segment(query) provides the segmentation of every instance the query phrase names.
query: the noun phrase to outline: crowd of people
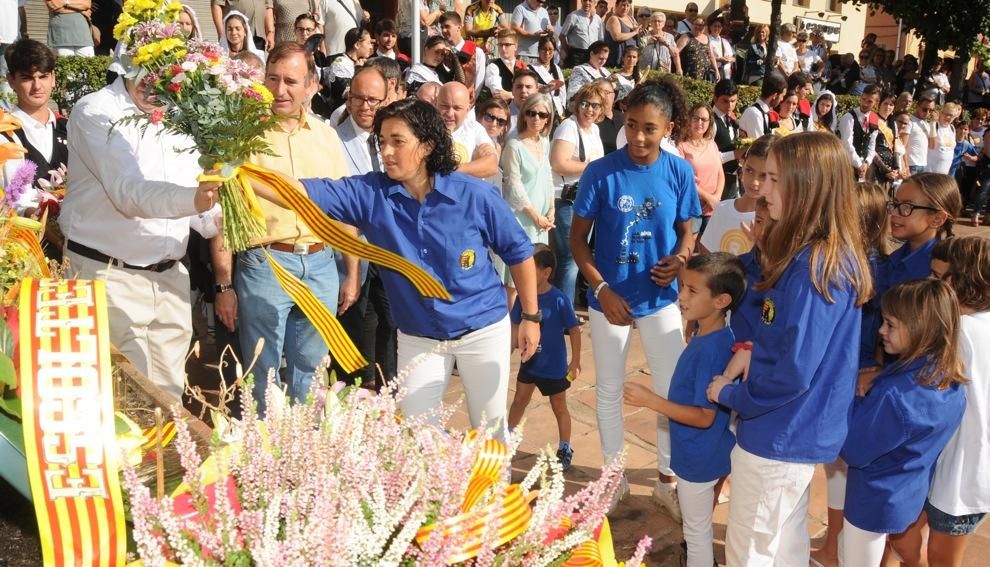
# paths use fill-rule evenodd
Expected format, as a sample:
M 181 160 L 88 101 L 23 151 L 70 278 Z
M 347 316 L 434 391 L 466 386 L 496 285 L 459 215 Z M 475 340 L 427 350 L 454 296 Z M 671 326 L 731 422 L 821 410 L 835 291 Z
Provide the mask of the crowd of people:
M 405 415 L 434 420 L 453 372 L 460 373 L 471 423 L 504 432 L 518 425 L 535 390 L 548 398 L 558 422 L 558 458 L 566 471 L 574 456 L 566 391 L 581 372 L 582 325 L 590 326 L 599 435 L 606 462 L 623 452 L 623 403 L 656 411 L 657 480 L 652 496 L 683 525 L 689 567 L 712 566 L 712 510 L 727 476 L 733 479 L 726 550 L 728 565 L 879 565 L 886 550 L 913 566 L 924 563 L 923 530 L 928 529 L 927 562 L 960 567 L 967 540 L 989 510 L 990 369 L 976 347 L 990 338 L 990 239 L 952 235 L 966 205 L 975 225 L 990 195 L 990 135 L 986 97 L 946 103 L 937 70 L 929 83 L 912 76 L 908 59 L 893 74 L 887 53 L 867 38 L 858 62 L 831 56 L 822 38 L 782 26 L 776 58 L 766 59 L 767 27 L 757 24 L 730 31 L 721 9 L 705 18 L 692 3 L 680 22 L 659 11 L 587 0 L 564 18 L 543 0 L 526 0 L 508 14 L 490 0 L 466 6 L 444 0 L 424 0 L 418 14 L 370 22 L 357 2 L 314 11 L 312 4 L 216 5 L 213 17 L 227 53 L 262 70 L 278 124 L 266 138 L 273 151 L 251 161 L 278 173 L 348 231 L 420 265 L 450 291 L 451 301 L 423 298 L 401 274 L 328 249 L 268 185 L 254 183 L 266 217 L 266 234 L 235 256 L 218 235 L 217 183 L 198 181 L 197 153 L 177 153 L 189 139 L 117 120 L 156 108 L 138 84 L 122 75 L 76 104 L 68 121 L 50 110 L 56 53 L 35 39 L 18 39 L 4 53 L 22 130 L 12 133 L 43 172 L 68 164 L 68 185 L 59 220 L 73 274 L 106 280 L 113 343 L 141 370 L 176 399 L 184 393 L 184 357 L 192 336 L 192 290 L 210 302 L 218 339 L 254 363 L 255 397 L 264 413 L 264 387 L 273 380 L 294 400 L 304 399 L 328 350 L 316 330 L 277 283 L 267 257 L 297 277 L 335 314 L 371 365 L 351 375 L 334 366 L 336 378 L 378 390 L 402 374 Z M 829 532 L 823 547 L 811 552 L 806 527 L 810 484 L 818 464 L 828 477 Z M 626 360 L 635 327 L 648 360 L 652 387 L 625 384 Z M 692 105 L 671 76 L 646 77 L 653 69 L 715 82 L 713 100 Z M 760 98 L 737 115 L 738 83 L 759 83 Z M 859 106 L 839 116 L 836 93 L 859 94 Z M 185 7 L 180 20 L 191 37 L 201 33 L 196 14 Z M 421 25 L 421 61 L 408 57 L 413 25 Z M 510 405 L 510 354 L 518 346 L 521 363 Z M 24 215 L 37 211 L 39 194 L 26 193 L 16 205 Z M 751 41 L 746 56 L 737 61 L 733 44 Z M 629 491 L 624 480 L 613 505 Z

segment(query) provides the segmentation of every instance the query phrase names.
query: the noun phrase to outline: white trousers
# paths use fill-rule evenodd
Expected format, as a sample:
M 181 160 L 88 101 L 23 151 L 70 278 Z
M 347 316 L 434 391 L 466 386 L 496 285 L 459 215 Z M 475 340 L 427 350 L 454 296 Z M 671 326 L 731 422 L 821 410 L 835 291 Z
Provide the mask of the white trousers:
M 624 443 L 623 390 L 626 374 L 626 360 L 631 342 L 632 326 L 619 326 L 610 324 L 604 314 L 594 309 L 589 309 L 593 352 L 596 376 L 596 403 L 599 432 L 605 462 L 610 462 L 621 452 Z M 684 346 L 680 311 L 676 304 L 672 304 L 654 313 L 634 320 L 640 333 L 640 339 L 652 376 L 653 391 L 662 396 L 667 397 L 673 371 Z M 675 475 L 670 468 L 671 447 L 669 423 L 667 418 L 657 413 L 657 443 L 659 472 L 666 475 Z
M 714 489 L 718 481 L 699 483 L 689 482 L 678 478 L 677 491 L 682 517 L 682 526 L 683 536 L 687 546 L 687 558 L 686 567 L 711 567 L 714 563 L 713 534 L 713 521 Z
M 442 341 L 405 334 L 399 330 L 397 336 L 397 365 L 400 377 L 406 372 L 404 386 L 407 394 L 399 401 L 401 412 L 410 417 L 438 408 L 448 387 L 451 373 L 456 362 L 464 387 L 469 416 L 473 427 L 498 425 L 498 438 L 504 437 L 509 378 L 511 345 L 511 327 L 507 315 L 503 320 L 471 333 L 462 339 L 454 341 Z
M 731 454 L 732 486 L 726 542 L 727 566 L 732 567 L 791 567 L 808 565 L 810 553 L 810 542 L 807 530 L 807 515 L 810 486 L 815 469 L 815 464 L 790 463 L 763 458 L 748 452 L 737 445 Z
M 82 47 L 60 47 L 56 48 L 56 55 L 60 57 L 65 56 L 76 56 L 93 57 L 95 53 L 93 46 L 86 46 Z
M 846 491 L 846 483 L 848 468 L 845 462 L 839 457 L 835 462 L 825 464 L 824 466 L 827 482 L 827 507 L 834 510 L 844 510 L 845 497 Z
M 186 268 L 179 261 L 170 269 L 161 273 L 113 267 L 65 250 L 65 257 L 69 259 L 72 272 L 80 279 L 104 280 L 106 290 L 111 341 L 139 371 L 143 373 L 156 385 L 177 399 L 181 399 L 185 383 L 185 362 L 190 346 L 193 331 L 192 327 L 190 281 Z
M 849 522 L 845 520 L 842 532 L 839 535 L 839 566 L 844 567 L 880 567 L 885 548 L 888 534 L 872 532 L 860 529 Z

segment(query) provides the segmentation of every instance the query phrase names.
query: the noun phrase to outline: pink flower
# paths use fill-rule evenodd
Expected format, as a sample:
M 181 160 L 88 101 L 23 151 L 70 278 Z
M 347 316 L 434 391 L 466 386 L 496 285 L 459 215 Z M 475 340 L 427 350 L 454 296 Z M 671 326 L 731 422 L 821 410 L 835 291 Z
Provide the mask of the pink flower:
M 164 117 L 164 110 L 159 108 L 155 108 L 151 113 L 149 119 L 152 124 L 160 124 Z
M 181 84 L 175 82 L 171 82 L 167 85 L 166 89 L 170 91 L 177 94 L 180 92 L 182 87 Z

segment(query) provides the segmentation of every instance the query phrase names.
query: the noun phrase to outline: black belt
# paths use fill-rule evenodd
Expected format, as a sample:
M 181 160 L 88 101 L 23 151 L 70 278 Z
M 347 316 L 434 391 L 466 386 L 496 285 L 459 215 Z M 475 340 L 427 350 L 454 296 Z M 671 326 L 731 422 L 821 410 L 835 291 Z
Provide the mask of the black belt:
M 72 240 L 67 240 L 66 246 L 68 250 L 95 261 L 112 265 L 118 267 L 135 270 L 149 271 L 159 273 L 166 271 L 172 268 L 178 262 L 175 260 L 167 260 L 146 266 L 142 266 L 132 265 L 110 256 Z
M 465 332 L 459 335 L 453 337 L 445 338 L 434 337 L 422 335 L 411 335 L 421 338 L 438 341 L 455 341 L 460 340 L 464 338 L 477 330 L 478 329 L 473 329 Z

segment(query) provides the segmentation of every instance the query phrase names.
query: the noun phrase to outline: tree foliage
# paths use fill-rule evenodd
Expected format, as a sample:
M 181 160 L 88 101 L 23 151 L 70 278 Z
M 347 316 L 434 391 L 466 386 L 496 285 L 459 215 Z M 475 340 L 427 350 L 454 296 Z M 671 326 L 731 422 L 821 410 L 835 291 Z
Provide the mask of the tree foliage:
M 990 0 L 883 0 L 879 1 L 849 0 L 851 4 L 868 6 L 872 9 L 881 8 L 893 17 L 902 21 L 906 30 L 913 30 L 925 40 L 926 44 L 938 49 L 955 49 L 968 51 L 976 39 L 978 34 L 990 32 Z

